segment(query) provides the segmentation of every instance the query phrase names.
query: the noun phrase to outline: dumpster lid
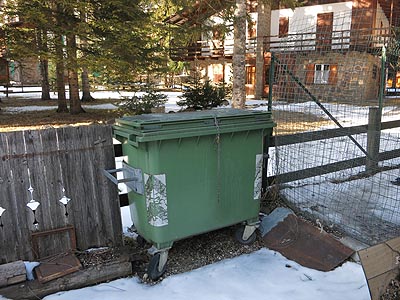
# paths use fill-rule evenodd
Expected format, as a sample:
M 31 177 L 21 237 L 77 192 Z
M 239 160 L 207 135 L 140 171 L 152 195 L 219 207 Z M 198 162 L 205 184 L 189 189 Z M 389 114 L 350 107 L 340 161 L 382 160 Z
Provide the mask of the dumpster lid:
M 246 110 L 227 108 L 229 109 L 219 109 L 203 111 L 177 113 L 161 114 L 149 114 L 124 117 L 116 120 L 116 125 L 127 127 L 131 127 L 142 132 L 159 131 L 174 129 L 196 127 L 194 128 L 215 126 L 217 121 L 219 126 L 232 125 L 244 123 L 248 124 L 263 121 L 263 122 L 272 123 L 271 113 L 266 111 Z

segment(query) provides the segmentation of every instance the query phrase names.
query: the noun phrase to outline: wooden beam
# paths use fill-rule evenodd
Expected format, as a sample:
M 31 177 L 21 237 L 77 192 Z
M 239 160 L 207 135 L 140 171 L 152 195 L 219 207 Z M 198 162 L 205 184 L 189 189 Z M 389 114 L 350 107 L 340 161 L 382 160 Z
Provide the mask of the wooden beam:
M 23 284 L 13 285 L 0 289 L 0 295 L 10 299 L 38 299 L 57 292 L 80 288 L 119 278 L 128 276 L 132 274 L 132 266 L 130 261 L 127 261 L 127 256 L 125 259 L 94 266 L 87 269 L 81 270 L 49 282 L 42 284 L 37 280 L 31 281 L 27 281 Z
M 0 287 L 2 287 L 22 282 L 26 280 L 26 270 L 25 265 L 23 261 L 16 261 L 11 263 L 0 265 Z
M 270 185 L 277 181 L 280 184 L 286 183 L 313 177 L 331 173 L 347 169 L 364 166 L 366 162 L 366 157 L 360 157 L 352 159 L 346 160 L 324 165 L 281 174 L 277 176 L 272 176 L 267 178 L 268 185 Z M 393 150 L 379 153 L 377 157 L 379 161 L 383 161 L 392 159 L 400 157 L 400 149 Z
M 283 146 L 295 144 L 320 140 L 324 140 L 333 138 L 359 134 L 367 133 L 368 129 L 368 125 L 359 125 L 350 127 L 329 129 L 318 131 L 301 133 L 288 135 L 276 136 L 271 137 L 270 142 L 270 146 Z M 381 124 L 381 130 L 396 128 L 400 127 L 400 119 L 395 121 L 383 122 Z M 278 140 L 278 143 L 275 141 Z

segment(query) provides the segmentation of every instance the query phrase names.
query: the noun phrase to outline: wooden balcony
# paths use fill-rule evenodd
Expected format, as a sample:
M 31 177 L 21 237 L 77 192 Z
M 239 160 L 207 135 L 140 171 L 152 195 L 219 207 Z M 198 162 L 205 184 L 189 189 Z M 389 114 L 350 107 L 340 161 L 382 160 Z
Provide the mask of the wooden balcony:
M 172 47 L 170 50 L 170 59 L 177 61 L 190 61 L 197 60 L 216 59 L 214 60 L 223 59 L 232 59 L 234 46 L 233 40 L 229 40 L 224 42 L 218 41 L 199 41 L 192 45 L 187 47 Z M 256 40 L 249 40 L 246 44 L 246 53 L 255 53 L 256 47 Z
M 289 34 L 283 38 L 276 36 L 267 36 L 263 37 L 264 48 L 272 52 L 313 52 L 318 51 L 322 52 L 343 51 L 358 51 L 374 53 L 379 53 L 383 45 L 390 45 L 394 40 L 393 28 L 374 28 L 370 29 L 348 30 L 325 32 L 308 32 Z M 176 61 L 187 61 L 213 59 L 231 59 L 233 55 L 233 40 L 228 40 L 224 42 L 218 41 L 200 41 L 188 47 L 172 47 L 170 50 L 170 58 Z M 247 40 L 246 47 L 247 54 L 256 54 L 256 39 Z
M 387 45 L 394 41 L 393 28 L 373 28 L 369 29 L 347 30 L 324 32 L 312 32 L 289 34 L 284 38 L 280 38 L 276 36 L 263 37 L 264 46 L 272 52 L 305 52 L 322 51 L 326 52 L 352 50 L 366 52 L 376 52 L 381 50 L 383 45 Z

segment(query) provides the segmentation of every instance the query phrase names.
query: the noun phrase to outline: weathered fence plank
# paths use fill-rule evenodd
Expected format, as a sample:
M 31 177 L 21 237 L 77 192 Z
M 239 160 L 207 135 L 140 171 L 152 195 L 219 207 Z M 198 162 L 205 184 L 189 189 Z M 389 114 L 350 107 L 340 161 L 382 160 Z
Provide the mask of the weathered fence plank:
M 102 175 L 102 170 L 114 168 L 115 164 L 111 127 L 95 125 L 80 127 L 69 127 L 32 131 L 0 133 L 0 206 L 6 209 L 1 219 L 4 227 L 0 227 L 0 262 L 4 263 L 20 259 L 31 260 L 34 256 L 31 243 L 31 232 L 55 229 L 69 225 L 75 226 L 78 249 L 85 249 L 96 246 L 114 246 L 122 244 L 122 229 L 117 188 Z M 67 234 L 43 238 L 39 242 L 40 256 L 46 256 L 65 250 L 69 242 Z M 31 199 L 31 194 L 28 190 L 31 184 L 33 189 L 33 199 L 41 203 L 35 213 L 37 224 L 34 224 L 34 215 L 32 210 L 26 206 Z M 65 206 L 59 201 L 64 195 L 72 200 Z

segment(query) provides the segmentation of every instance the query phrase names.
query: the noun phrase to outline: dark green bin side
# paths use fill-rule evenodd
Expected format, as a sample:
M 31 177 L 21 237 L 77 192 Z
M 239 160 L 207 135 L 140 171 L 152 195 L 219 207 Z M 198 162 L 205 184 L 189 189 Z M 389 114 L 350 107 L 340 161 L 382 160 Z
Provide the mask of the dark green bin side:
M 114 130 L 115 137 L 122 142 L 123 154 L 127 157 L 126 162 L 132 167 L 141 169 L 144 174 L 153 175 L 147 178 L 152 178 L 145 187 L 148 197 L 133 192 L 129 193 L 130 206 L 132 219 L 140 235 L 160 249 L 170 247 L 174 241 L 190 236 L 206 232 L 246 221 L 251 223 L 258 221 L 259 199 L 254 199 L 256 168 L 256 158 L 263 155 L 263 138 L 271 133 L 274 124 L 269 113 L 230 110 L 195 113 L 170 115 L 148 115 L 143 122 L 143 116 L 126 118 L 117 120 Z M 165 217 L 165 211 L 157 205 L 157 197 L 151 199 L 151 185 L 157 176 L 164 176 L 166 181 L 167 215 L 167 222 L 154 222 L 159 212 Z

